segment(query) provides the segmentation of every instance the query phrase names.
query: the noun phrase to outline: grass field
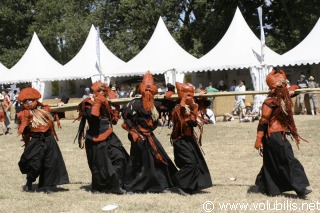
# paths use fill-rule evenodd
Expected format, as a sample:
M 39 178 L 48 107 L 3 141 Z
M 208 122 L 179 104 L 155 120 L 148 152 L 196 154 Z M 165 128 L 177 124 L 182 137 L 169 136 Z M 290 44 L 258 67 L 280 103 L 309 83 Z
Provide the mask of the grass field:
M 320 152 L 319 142 L 320 134 L 320 116 L 303 115 L 305 116 L 295 116 L 299 134 L 310 142 L 308 143 L 301 142 L 299 151 L 293 141 L 292 143 L 295 155 L 304 166 L 313 191 L 306 199 L 298 199 L 294 192 L 288 192 L 276 197 L 270 197 L 257 193 L 257 189 L 254 185 L 255 178 L 261 167 L 262 159 L 254 148 L 255 137 L 257 122 L 251 123 L 240 123 L 236 120 L 231 122 L 219 122 L 214 125 L 205 125 L 202 148 L 215 186 L 198 194 L 190 196 L 184 196 L 174 193 L 152 194 L 119 195 L 107 194 L 91 194 L 90 189 L 91 175 L 87 164 L 85 151 L 78 148 L 77 143 L 73 143 L 79 122 L 73 123 L 69 120 L 62 120 L 63 129 L 57 130 L 59 138 L 59 145 L 63 155 L 69 175 L 71 183 L 60 186 L 61 191 L 47 195 L 40 191 L 29 193 L 23 192 L 22 188 L 26 181 L 25 176 L 21 174 L 17 164 L 23 151 L 22 143 L 16 133 L 9 135 L 0 135 L 0 212 L 80 212 L 102 212 L 102 207 L 112 204 L 120 206 L 111 212 L 204 212 L 203 205 L 207 200 L 207 213 L 214 206 L 213 212 L 260 212 L 289 212 L 315 212 L 320 210 L 319 176 Z M 155 134 L 169 155 L 173 160 L 173 149 L 169 142 L 170 129 L 165 127 L 156 129 Z M 128 152 L 130 148 L 126 132 L 120 127 L 121 121 L 113 130 L 120 138 Z M 248 204 L 246 211 L 240 204 Z M 229 204 L 235 206 L 225 206 Z

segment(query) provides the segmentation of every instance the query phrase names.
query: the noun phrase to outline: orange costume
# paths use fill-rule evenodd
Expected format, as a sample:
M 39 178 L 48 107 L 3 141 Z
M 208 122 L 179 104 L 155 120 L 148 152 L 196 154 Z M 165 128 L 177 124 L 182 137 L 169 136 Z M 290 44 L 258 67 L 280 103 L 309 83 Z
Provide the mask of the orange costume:
M 19 162 L 20 171 L 24 174 L 27 174 L 27 183 L 25 188 L 26 192 L 32 190 L 32 182 L 34 182 L 39 175 L 40 177 L 38 187 L 45 187 L 46 192 L 51 192 L 53 186 L 69 183 L 68 175 L 63 158 L 57 143 L 57 136 L 54 127 L 54 119 L 49 111 L 51 111 L 50 107 L 37 101 L 42 95 L 36 90 L 32 88 L 24 88 L 19 94 L 17 99 L 22 105 L 22 111 L 17 114 L 19 120 L 18 133 L 21 134 L 25 143 L 25 149 Z
M 133 100 L 123 109 L 122 114 L 124 121 L 122 125 L 123 128 L 128 131 L 128 137 L 131 143 L 130 158 L 129 166 L 126 176 L 125 188 L 127 191 L 138 192 L 161 192 L 166 189 L 174 186 L 172 179 L 173 175 L 177 170 L 173 163 L 152 131 L 158 127 L 159 110 L 162 106 L 161 102 L 154 99 L 154 95 L 157 94 L 157 87 L 154 82 L 151 73 L 148 71 L 144 76 L 138 90 L 142 97 Z
M 194 127 L 200 126 L 202 131 L 203 121 L 199 115 L 199 106 L 194 100 L 194 88 L 192 84 L 183 84 L 176 81 L 176 86 L 180 100 L 180 104 L 176 106 L 172 112 L 173 130 L 172 129 L 171 139 L 174 150 L 175 163 L 180 170 L 174 175 L 174 181 L 182 195 L 189 194 L 212 186 L 212 182 L 208 168 L 204 158 L 199 147 L 199 144 L 201 147 L 201 135 L 199 140 L 194 132 Z
M 298 146 L 301 138 L 297 132 L 297 129 L 293 117 L 291 97 L 289 91 L 292 91 L 298 88 L 295 84 L 287 89 L 286 80 L 286 76 L 283 70 L 278 71 L 272 70 L 265 79 L 270 89 L 270 94 L 265 100 L 262 106 L 262 115 L 257 130 L 257 135 L 255 144 L 255 148 L 260 150 L 261 155 L 263 155 L 263 165 L 261 170 L 256 179 L 256 183 L 261 191 L 273 196 L 281 193 L 285 191 L 289 191 L 294 190 L 298 196 L 305 196 L 312 191 L 306 188 L 309 186 L 309 182 L 307 178 L 303 167 L 299 161 L 294 156 L 291 145 L 286 136 L 287 135 L 292 135 Z
M 85 147 L 86 151 L 88 164 L 92 175 L 92 193 L 109 193 L 122 194 L 126 192 L 123 189 L 123 181 L 127 165 L 127 161 L 128 155 L 120 140 L 113 131 L 113 126 L 117 123 L 119 116 L 119 105 L 113 105 L 108 101 L 107 97 L 110 90 L 108 84 L 101 82 L 96 82 L 92 84 L 91 88 L 94 93 L 93 97 L 88 97 L 81 102 L 78 107 L 79 115 L 78 120 L 81 120 L 79 126 L 77 137 L 80 149 Z M 88 127 L 85 133 L 85 126 L 88 122 Z M 85 146 L 83 143 L 83 139 L 85 139 Z

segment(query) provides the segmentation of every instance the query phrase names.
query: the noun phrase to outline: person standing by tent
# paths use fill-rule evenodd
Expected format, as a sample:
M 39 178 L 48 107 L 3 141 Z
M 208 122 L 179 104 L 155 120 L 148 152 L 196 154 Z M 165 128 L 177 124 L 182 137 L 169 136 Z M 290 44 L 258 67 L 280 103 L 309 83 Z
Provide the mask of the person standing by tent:
M 299 110 L 299 114 L 305 115 L 307 112 L 305 105 L 305 94 L 306 94 L 305 92 L 301 92 L 298 96 L 297 99 L 297 103 Z M 305 78 L 305 75 L 300 75 L 300 80 L 297 81 L 297 85 L 302 89 L 308 88 L 308 82 Z
M 25 144 L 25 148 L 18 164 L 22 174 L 27 174 L 27 182 L 24 189 L 26 191 L 32 191 L 32 184 L 39 176 L 39 181 L 38 188 L 44 187 L 44 193 L 50 193 L 55 190 L 55 186 L 69 183 L 69 178 L 62 155 L 57 142 L 58 140 L 54 127 L 54 119 L 50 112 L 52 108 L 37 101 L 41 96 L 38 90 L 31 88 L 25 88 L 19 93 L 18 100 L 22 105 L 22 110 L 17 115 L 19 120 L 18 133 L 21 134 Z M 58 127 L 61 127 L 58 122 Z
M 268 96 L 265 100 L 262 106 L 262 115 L 258 125 L 256 141 L 254 147 L 259 150 L 261 155 L 263 155 L 263 165 L 256 179 L 256 185 L 258 185 L 260 191 L 272 196 L 276 196 L 283 192 L 294 190 L 299 197 L 303 197 L 312 192 L 311 190 L 306 188 L 310 185 L 302 165 L 294 156 L 291 144 L 288 140 L 286 135 L 290 134 L 296 142 L 298 147 L 301 138 L 297 131 L 293 116 L 292 105 L 292 100 L 289 94 L 299 87 L 297 85 L 293 85 L 289 88 L 287 88 L 286 81 L 286 76 L 283 70 L 278 71 L 274 70 L 267 75 L 266 80 L 268 87 L 269 85 L 270 92 Z
M 194 92 L 194 87 L 191 83 L 183 84 L 176 81 L 176 86 L 180 100 L 180 103 L 174 109 L 172 113 L 173 128 L 170 139 L 174 149 L 174 156 L 176 165 L 180 170 L 174 175 L 174 179 L 179 191 L 182 195 L 187 195 L 212 186 L 212 182 L 208 168 L 199 146 L 201 146 L 201 138 L 198 142 L 193 128 L 198 126 L 198 118 L 199 114 L 198 109 L 198 104 L 193 100 Z
M 92 98 L 93 96 L 94 95 L 90 92 L 90 88 L 85 88 L 84 94 L 82 98 L 82 101 L 87 98 L 89 97 Z
M 5 109 L 4 97 L 1 93 L 0 95 L 0 125 L 2 129 L 3 133 L 2 135 L 5 135 L 5 133 L 7 129 L 5 123 L 6 116 L 5 115 L 5 111 L 4 107 Z
M 155 101 L 153 96 L 158 93 L 157 87 L 149 70 L 144 76 L 142 81 L 139 86 L 138 91 L 142 96 L 141 98 L 136 98 L 129 102 L 127 106 L 123 108 L 122 114 L 124 121 L 122 125 L 123 128 L 128 131 L 128 137 L 131 143 L 130 156 L 130 160 L 126 176 L 125 189 L 130 192 L 162 192 L 168 188 L 173 187 L 174 185 L 172 177 L 177 170 L 175 166 L 163 148 L 161 144 L 155 136 L 153 132 L 158 127 L 159 110 L 156 108 L 161 106 L 161 102 Z
M 318 113 L 318 97 L 316 93 L 309 93 L 309 97 L 310 109 L 312 115 L 317 115 Z M 312 76 L 310 76 L 308 80 L 309 80 L 308 83 L 308 87 L 311 88 L 315 88 L 319 87 L 318 83 L 314 81 L 314 77 Z
M 235 101 L 233 109 L 233 115 L 236 115 L 242 111 L 242 110 L 245 106 L 245 95 L 236 95 L 235 97 Z M 239 84 L 238 85 L 235 89 L 235 92 L 242 92 L 246 91 L 246 86 L 245 88 L 244 82 L 243 80 L 239 80 Z
M 6 134 L 12 134 L 11 129 L 11 110 L 12 102 L 8 93 L 8 90 L 4 90 L 3 92 L 2 90 L 2 94 L 4 97 L 5 109 L 4 107 L 6 117 L 5 124 L 7 129 L 5 133 Z
M 79 146 L 81 149 L 85 147 L 86 151 L 88 164 L 92 175 L 92 193 L 105 193 L 124 194 L 123 183 L 127 165 L 128 155 L 120 140 L 114 132 L 112 126 L 117 123 L 119 116 L 119 107 L 117 107 L 113 110 L 111 105 L 107 99 L 107 96 L 110 90 L 109 86 L 105 83 L 101 82 L 97 82 L 92 84 L 91 88 L 94 93 L 93 99 L 87 98 L 79 104 L 78 108 L 79 114 L 78 120 L 80 121 L 77 137 Z M 89 127 L 85 133 L 85 125 L 87 121 Z M 84 146 L 83 140 L 85 140 L 85 144 Z

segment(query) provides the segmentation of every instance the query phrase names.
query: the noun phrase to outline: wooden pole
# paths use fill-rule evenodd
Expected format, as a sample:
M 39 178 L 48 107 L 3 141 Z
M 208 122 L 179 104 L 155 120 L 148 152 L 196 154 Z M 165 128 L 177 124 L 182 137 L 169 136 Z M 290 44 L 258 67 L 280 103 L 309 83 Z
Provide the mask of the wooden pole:
M 267 94 L 270 92 L 268 91 L 250 91 L 236 92 L 230 91 L 232 92 L 212 92 L 204 94 L 205 93 L 195 93 L 194 97 L 216 97 L 226 96 L 247 95 Z M 66 104 L 62 106 L 50 105 L 52 109 L 53 112 L 60 112 L 71 111 L 76 110 L 79 103 L 74 103 L 70 104 Z M 304 89 L 298 89 L 294 92 L 298 94 L 302 92 L 320 94 L 320 88 L 306 88 Z M 108 100 L 112 103 L 123 104 L 125 104 L 138 97 L 135 97 L 131 98 L 124 98 L 112 99 Z M 155 95 L 154 98 L 157 99 L 164 99 L 164 95 Z M 178 95 L 177 94 L 173 94 L 170 98 L 172 100 L 178 99 Z

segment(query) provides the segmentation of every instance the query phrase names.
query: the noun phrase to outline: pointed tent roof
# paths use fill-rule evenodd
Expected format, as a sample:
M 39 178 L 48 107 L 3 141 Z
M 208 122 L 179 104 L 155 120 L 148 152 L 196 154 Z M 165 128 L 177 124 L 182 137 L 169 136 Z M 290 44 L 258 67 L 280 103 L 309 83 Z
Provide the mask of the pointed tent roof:
M 60 72 L 61 72 L 62 65 L 55 60 L 46 50 L 41 43 L 36 33 L 34 32 L 32 39 L 26 51 L 22 57 L 0 80 L 0 82 L 5 83 L 17 83 L 30 82 L 34 81 L 38 79 L 49 78 L 49 79 Z
M 231 23 L 227 31 L 223 37 L 215 47 L 205 55 L 200 58 L 192 67 L 186 67 L 182 68 L 183 72 L 192 72 L 214 70 L 223 70 L 245 68 L 256 66 L 260 66 L 261 56 L 261 42 L 252 31 L 246 22 L 238 7 Z M 276 58 L 278 58 L 280 55 L 276 53 L 269 48 L 265 46 L 265 63 L 268 64 Z
M 280 57 L 279 61 L 278 61 L 272 65 L 276 66 L 280 66 L 299 65 L 303 64 L 303 65 L 316 63 L 314 64 L 316 64 L 320 63 L 320 56 L 319 52 L 320 48 L 320 38 L 319 40 L 320 32 L 320 18 L 319 18 L 316 24 L 304 40 L 300 42 L 297 46 L 287 52 Z
M 68 62 L 68 63 L 64 65 L 63 69 L 64 71 L 64 75 L 60 77 L 60 80 L 73 79 L 83 79 L 88 78 L 99 75 L 99 71 L 97 51 L 97 32 L 94 26 L 92 24 L 90 31 L 86 40 L 82 47 L 75 57 Z M 111 73 L 115 72 L 116 69 L 124 65 L 126 63 L 120 59 L 111 52 L 104 44 L 99 37 L 100 60 L 100 64 L 101 70 L 104 75 L 108 75 Z
M 174 39 L 166 27 L 164 22 L 160 16 L 157 25 L 152 36 L 145 47 L 133 58 L 129 61 L 115 73 L 113 73 L 113 76 L 125 76 L 142 75 L 146 73 L 146 71 L 150 70 L 152 74 L 161 74 L 168 70 L 183 66 L 187 64 L 191 64 L 199 60 L 193 56 L 183 49 Z

